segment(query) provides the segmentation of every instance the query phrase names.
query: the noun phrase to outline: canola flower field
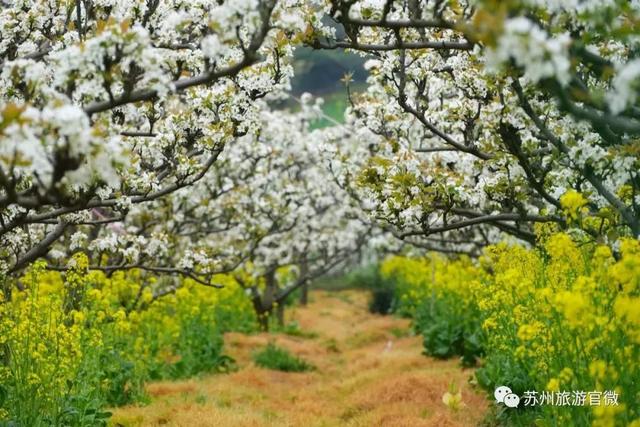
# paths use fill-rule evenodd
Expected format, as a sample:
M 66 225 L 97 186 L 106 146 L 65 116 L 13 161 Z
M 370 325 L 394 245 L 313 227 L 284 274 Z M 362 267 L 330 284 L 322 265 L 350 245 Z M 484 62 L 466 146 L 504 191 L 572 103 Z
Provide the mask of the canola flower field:
M 463 362 L 472 365 L 481 360 L 475 376 L 479 386 L 492 393 L 499 386 L 507 385 L 520 397 L 530 392 L 529 402 L 517 411 L 502 405 L 496 408 L 496 418 L 510 425 L 579 426 L 640 426 L 640 285 L 640 244 L 634 239 L 622 240 L 619 259 L 614 259 L 608 246 L 580 242 L 563 233 L 545 235 L 539 248 L 529 249 L 516 245 L 500 244 L 488 247 L 477 265 L 464 258 L 452 262 L 438 255 L 415 259 L 392 257 L 382 263 L 381 275 L 397 282 L 398 311 L 414 319 L 416 330 L 423 335 L 425 352 L 436 357 L 460 356 Z M 541 401 L 543 392 L 565 393 L 582 392 L 616 393 L 618 403 L 605 405 L 604 401 L 575 403 L 573 395 L 565 403 Z
M 0 304 L 0 345 L 3 363 L 0 367 L 0 420 L 10 420 L 9 425 L 31 426 L 48 425 L 104 425 L 110 416 L 109 407 L 145 400 L 144 383 L 149 380 L 189 377 L 201 372 L 218 371 L 229 368 L 231 361 L 222 352 L 223 332 L 229 330 L 250 330 L 256 328 L 252 310 L 240 287 L 228 286 L 220 290 L 198 286 L 188 281 L 171 295 L 154 297 L 148 287 L 141 286 L 139 274 L 119 272 L 108 278 L 103 273 L 87 272 L 87 258 L 81 254 L 74 258 L 74 269 L 64 276 L 57 272 L 45 271 L 42 263 L 36 263 L 22 279 L 24 290 L 14 291 L 11 299 Z M 229 283 L 230 278 L 220 277 L 220 281 Z
M 533 249 L 506 243 L 489 246 L 477 263 L 464 256 L 454 260 L 435 253 L 422 257 L 389 256 L 377 267 L 378 285 L 393 293 L 392 310 L 395 316 L 410 318 L 412 331 L 421 337 L 424 352 L 429 358 L 459 360 L 458 369 L 473 367 L 469 378 L 475 393 L 492 401 L 494 388 L 507 384 L 519 397 L 529 394 L 528 403 L 517 410 L 496 404 L 481 408 L 486 420 L 509 425 L 548 425 L 639 426 L 640 326 L 640 244 L 634 239 L 623 240 L 617 260 L 607 246 L 581 242 L 566 233 L 542 234 L 540 247 Z M 230 275 L 217 278 L 227 285 L 222 289 L 205 288 L 189 282 L 161 299 L 139 284 L 139 274 L 119 272 L 111 276 L 87 271 L 86 257 L 78 255 L 73 258 L 74 269 L 65 275 L 46 270 L 37 262 L 21 280 L 22 287 L 0 306 L 3 367 L 0 372 L 0 416 L 16 425 L 105 425 L 110 421 L 112 408 L 123 405 L 149 405 L 148 383 L 170 381 L 216 372 L 210 381 L 238 368 L 234 359 L 224 353 L 224 336 L 227 332 L 255 334 L 259 326 L 248 298 Z M 587 400 L 578 406 L 568 397 L 565 405 L 542 401 L 542 393 L 568 393 L 574 391 L 616 393 L 616 405 L 599 405 Z M 455 413 L 466 404 L 454 384 L 452 390 L 439 390 L 437 403 Z

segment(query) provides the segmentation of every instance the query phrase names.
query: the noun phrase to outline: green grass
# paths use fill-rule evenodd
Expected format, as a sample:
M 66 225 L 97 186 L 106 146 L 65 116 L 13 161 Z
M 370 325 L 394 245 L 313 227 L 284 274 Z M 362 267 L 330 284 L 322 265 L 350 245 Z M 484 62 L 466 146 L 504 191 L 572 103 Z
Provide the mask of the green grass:
M 282 333 L 288 335 L 302 338 L 313 339 L 318 337 L 318 333 L 311 331 L 305 331 L 301 329 L 299 323 L 295 321 L 292 321 L 283 326 L 277 326 L 272 329 L 272 332 L 277 333 Z
M 292 354 L 284 348 L 279 347 L 272 343 L 269 343 L 264 349 L 254 355 L 253 359 L 257 366 L 268 369 L 277 370 L 287 372 L 302 372 L 314 370 L 314 366 L 300 358 Z
M 399 339 L 402 338 L 409 337 L 413 335 L 413 331 L 411 329 L 407 328 L 401 328 L 395 327 L 391 329 L 390 328 L 390 333 L 395 337 Z
M 325 276 L 314 281 L 312 285 L 312 289 L 316 289 L 330 291 L 338 291 L 356 289 L 346 278 L 345 274 L 335 274 L 337 275 Z

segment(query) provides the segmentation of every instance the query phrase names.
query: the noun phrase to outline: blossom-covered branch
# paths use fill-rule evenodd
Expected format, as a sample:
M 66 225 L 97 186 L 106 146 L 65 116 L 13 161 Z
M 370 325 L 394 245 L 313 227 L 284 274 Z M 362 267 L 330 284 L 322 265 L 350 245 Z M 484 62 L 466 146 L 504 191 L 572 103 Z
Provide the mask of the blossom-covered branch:
M 640 8 L 637 2 L 549 2 L 385 1 L 334 1 L 326 11 L 339 26 L 331 34 L 319 23 L 306 41 L 315 48 L 343 48 L 368 54 L 369 81 L 366 93 L 353 97 L 347 120 L 356 145 L 364 139 L 369 143 L 358 152 L 338 153 L 344 181 L 349 183 L 364 209 L 398 236 L 432 248 L 434 235 L 449 242 L 465 241 L 466 229 L 476 230 L 475 242 L 495 241 L 502 232 L 533 243 L 535 224 L 551 223 L 551 227 L 579 229 L 594 239 L 615 241 L 620 235 L 639 235 L 640 180 L 636 171 L 640 165 L 637 152 L 639 63 L 633 53 L 639 41 L 629 35 L 636 32 Z M 456 251 L 474 248 L 451 244 Z M 603 24 L 602 16 L 619 16 Z

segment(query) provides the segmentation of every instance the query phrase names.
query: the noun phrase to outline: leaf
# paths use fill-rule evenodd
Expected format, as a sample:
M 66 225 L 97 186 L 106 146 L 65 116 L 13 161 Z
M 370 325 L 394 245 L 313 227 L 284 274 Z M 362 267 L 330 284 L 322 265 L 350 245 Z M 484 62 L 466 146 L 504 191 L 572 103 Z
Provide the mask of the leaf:
M 112 412 L 107 411 L 103 411 L 101 412 L 97 412 L 95 416 L 96 419 L 101 419 L 105 420 L 111 418 L 113 414 Z
M 2 130 L 10 124 L 15 121 L 19 120 L 22 113 L 26 107 L 23 105 L 20 106 L 14 103 L 8 103 L 2 111 L 1 113 L 2 119 L 0 122 L 0 130 Z

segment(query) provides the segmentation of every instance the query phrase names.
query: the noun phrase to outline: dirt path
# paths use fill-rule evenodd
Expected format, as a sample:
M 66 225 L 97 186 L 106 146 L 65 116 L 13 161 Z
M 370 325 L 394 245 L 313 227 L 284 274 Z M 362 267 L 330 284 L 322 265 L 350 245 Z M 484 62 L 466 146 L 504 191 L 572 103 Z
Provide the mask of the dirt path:
M 147 388 L 153 400 L 149 406 L 120 408 L 114 412 L 113 425 L 134 426 L 220 426 L 224 427 L 263 426 L 391 426 L 400 427 L 476 425 L 482 418 L 487 406 L 486 400 L 473 390 L 467 382 L 473 371 L 461 369 L 456 360 L 440 361 L 422 356 L 421 338 L 406 336 L 408 320 L 372 315 L 366 311 L 366 293 L 353 291 L 327 293 L 318 291 L 312 293 L 312 300 L 308 307 L 290 310 L 289 317 L 299 322 L 302 331 L 316 333 L 314 337 L 301 337 L 261 334 L 249 336 L 235 333 L 226 335 L 226 350 L 237 362 L 240 368 L 237 372 L 210 376 L 186 381 L 153 383 Z M 251 363 L 251 354 L 271 340 L 318 366 L 318 371 L 306 373 L 286 373 L 258 368 Z M 462 390 L 463 407 L 455 413 L 441 402 L 451 382 Z

